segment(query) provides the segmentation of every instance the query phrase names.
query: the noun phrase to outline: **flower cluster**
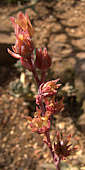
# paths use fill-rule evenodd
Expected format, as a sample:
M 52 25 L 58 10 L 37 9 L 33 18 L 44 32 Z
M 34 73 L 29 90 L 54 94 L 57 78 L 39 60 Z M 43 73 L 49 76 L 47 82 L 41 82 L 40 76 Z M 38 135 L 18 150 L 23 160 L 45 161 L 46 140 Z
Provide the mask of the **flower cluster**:
M 55 113 L 59 112 L 63 109 L 64 105 L 63 104 L 63 100 L 60 100 L 59 103 L 56 99 L 56 97 L 59 87 L 60 89 L 61 84 L 59 83 L 59 79 L 57 79 L 55 80 L 49 81 L 45 83 L 42 83 L 39 88 L 37 97 L 36 98 L 36 104 L 40 106 L 39 107 L 42 109 L 43 104 L 44 106 L 44 111 L 46 111 L 50 116 Z
M 46 113 L 43 117 L 41 111 L 41 110 L 37 108 L 36 107 L 36 112 L 34 114 L 34 118 L 33 118 L 29 116 L 28 115 L 27 119 L 29 122 L 30 127 L 32 128 L 32 132 L 36 132 L 40 134 L 42 134 L 46 132 L 47 131 L 49 131 L 50 127 L 50 121 L 48 116 Z
M 65 157 L 67 157 L 73 153 L 77 148 L 74 146 L 73 148 L 72 145 L 70 141 L 71 139 L 71 135 L 69 135 L 66 137 L 61 133 L 57 132 L 56 136 L 57 140 L 57 143 L 54 142 L 54 151 L 58 156 L 60 159 L 61 160 L 62 159 L 63 160 L 67 158 Z
M 21 62 L 23 66 L 31 71 L 33 69 L 32 66 L 33 55 L 32 54 L 34 49 L 33 40 L 32 42 L 33 29 L 31 23 L 27 14 L 27 12 L 24 17 L 24 15 L 21 11 L 17 16 L 17 19 L 16 19 L 13 17 L 10 18 L 12 23 L 14 27 L 16 38 L 16 42 L 14 46 L 12 48 L 14 52 L 13 52 L 8 49 L 8 52 L 14 57 L 21 60 Z
M 55 167 L 56 165 L 56 170 L 60 170 L 60 162 L 61 160 L 65 160 L 68 156 L 72 155 L 77 149 L 77 147 L 75 146 L 73 147 L 71 143 L 71 135 L 66 136 L 61 132 L 57 131 L 56 133 L 56 137 L 55 142 L 53 140 L 53 145 L 51 140 L 50 138 L 50 134 L 48 130 L 45 134 L 43 142 L 44 141 L 46 143 L 49 148 L 54 161 Z
M 63 107 L 64 107 L 63 102 L 63 100 L 59 101 L 59 102 L 55 100 L 55 97 L 59 88 L 61 85 L 62 84 L 58 84 L 59 79 L 57 80 L 49 81 L 49 82 L 41 84 L 38 91 L 38 95 L 36 97 L 36 105 L 37 103 L 36 111 L 34 115 L 34 118 L 28 117 L 29 123 L 30 121 L 30 125 L 32 129 L 32 131 L 34 131 L 40 133 L 46 133 L 50 128 L 50 120 L 52 115 L 61 111 L 62 111 Z
M 29 19 L 29 17 L 27 13 L 25 15 L 21 12 L 19 12 L 16 19 L 13 17 L 10 18 L 12 23 L 14 27 L 16 39 L 16 42 L 14 46 L 12 46 L 13 51 L 12 52 L 9 48 L 8 51 L 13 57 L 14 57 L 21 60 L 21 63 L 24 67 L 30 71 L 32 71 L 39 87 L 40 83 L 41 85 L 41 81 L 45 79 L 45 74 L 44 75 L 42 73 L 41 77 L 41 79 L 39 82 L 39 79 L 37 75 L 36 70 L 37 68 L 41 70 L 40 71 L 45 73 L 47 69 L 49 68 L 51 64 L 51 60 L 50 56 L 49 56 L 46 48 L 42 49 L 35 48 L 33 41 L 33 36 L 34 32 L 33 28 Z M 36 54 L 34 56 L 34 49 Z M 43 76 L 44 76 L 44 78 L 42 77 Z

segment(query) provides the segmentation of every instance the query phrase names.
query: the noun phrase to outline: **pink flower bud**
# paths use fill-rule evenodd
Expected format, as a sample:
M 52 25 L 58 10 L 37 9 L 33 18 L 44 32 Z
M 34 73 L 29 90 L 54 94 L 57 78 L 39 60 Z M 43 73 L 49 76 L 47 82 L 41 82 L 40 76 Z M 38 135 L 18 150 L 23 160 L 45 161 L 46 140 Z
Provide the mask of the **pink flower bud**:
M 42 51 L 41 47 L 40 49 L 36 49 L 36 58 L 35 63 L 36 67 L 40 69 L 41 70 L 46 70 L 50 67 L 51 63 L 51 59 L 47 52 L 47 50 L 45 47 Z

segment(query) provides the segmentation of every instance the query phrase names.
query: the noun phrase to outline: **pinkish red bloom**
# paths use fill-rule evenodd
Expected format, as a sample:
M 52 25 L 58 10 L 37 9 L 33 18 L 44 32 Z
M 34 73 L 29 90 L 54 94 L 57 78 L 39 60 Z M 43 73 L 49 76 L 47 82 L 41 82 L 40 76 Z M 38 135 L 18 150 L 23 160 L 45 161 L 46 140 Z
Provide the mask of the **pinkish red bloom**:
M 40 94 L 43 96 L 52 96 L 56 94 L 57 92 L 57 91 L 61 85 L 59 82 L 58 84 L 59 80 L 60 79 L 56 79 L 56 80 L 49 81 L 45 83 L 41 84 L 41 85 L 39 89 Z
M 36 58 L 35 63 L 36 67 L 43 71 L 43 70 L 47 70 L 50 66 L 51 64 L 51 60 L 50 56 L 49 56 L 46 48 L 45 47 L 42 51 L 41 47 L 40 49 L 36 49 Z
M 57 83 L 59 82 L 59 79 L 54 80 L 50 81 L 49 81 L 45 83 L 42 83 L 39 88 L 37 97 L 36 98 L 36 104 L 38 104 L 38 106 L 45 97 L 50 97 L 57 94 L 57 91 L 61 85 L 62 84 Z
M 29 122 L 30 127 L 32 128 L 32 132 L 36 132 L 40 134 L 44 133 L 50 129 L 50 121 L 47 115 L 46 114 L 43 116 L 42 116 L 40 108 L 39 110 L 38 108 L 34 115 L 34 118 L 32 118 L 29 116 L 28 115 L 27 119 Z
M 14 57 L 21 60 L 22 65 L 27 68 L 31 71 L 32 70 L 32 66 L 33 54 L 32 55 L 34 48 L 34 46 L 32 41 L 33 29 L 31 23 L 27 14 L 26 12 L 25 16 L 21 11 L 17 16 L 16 20 L 14 17 L 11 17 L 11 20 L 15 30 L 16 42 L 14 46 L 12 47 L 13 51 L 12 53 L 12 51 L 8 49 L 8 52 Z
M 63 160 L 64 159 L 72 154 L 76 149 L 76 147 L 72 147 L 72 144 L 68 144 L 70 143 L 71 135 L 70 135 L 66 137 L 62 134 L 61 135 L 58 131 L 57 133 L 57 137 L 56 135 L 57 139 L 57 143 L 54 143 L 54 149 L 55 153 L 59 156 L 59 158 Z
M 50 114 L 51 115 L 56 114 L 62 112 L 64 108 L 63 99 L 63 98 L 59 101 L 56 100 L 54 95 L 52 98 L 48 97 L 50 98 L 45 98 L 44 102 L 45 100 L 45 106 L 46 112 L 47 110 Z
M 54 114 L 59 113 L 64 109 L 63 98 L 59 101 L 57 101 L 56 97 L 55 97 L 58 91 L 58 89 L 61 85 L 62 84 L 58 84 L 59 79 L 55 80 L 54 80 L 41 84 L 38 91 L 38 95 L 36 97 L 36 103 L 39 107 L 39 108 L 43 110 L 43 114 L 45 114 L 49 115 L 49 119 L 50 117 L 50 116 Z

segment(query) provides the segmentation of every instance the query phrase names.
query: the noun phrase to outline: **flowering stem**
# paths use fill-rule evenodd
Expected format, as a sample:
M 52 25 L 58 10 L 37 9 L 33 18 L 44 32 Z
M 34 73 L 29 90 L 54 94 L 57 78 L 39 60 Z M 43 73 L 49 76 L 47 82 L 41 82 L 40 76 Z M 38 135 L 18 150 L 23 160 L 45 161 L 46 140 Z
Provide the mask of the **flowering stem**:
M 60 170 L 60 165 L 59 167 L 60 163 L 60 158 L 54 153 L 51 142 L 50 137 L 49 131 L 47 131 L 45 132 L 46 140 L 47 140 L 46 143 L 48 146 L 50 150 L 51 154 L 53 158 L 54 163 L 56 167 L 56 170 Z
M 42 71 L 41 74 L 41 83 L 44 83 L 46 75 L 46 71 Z
M 48 146 L 50 150 L 51 154 L 54 160 L 54 151 L 53 151 L 51 142 L 50 137 L 49 131 L 47 131 L 45 132 L 46 140 L 47 140 L 46 143 Z
M 60 159 L 57 155 L 57 158 L 55 154 L 54 158 L 54 162 L 56 167 L 56 170 L 60 170 Z
M 38 87 L 38 89 L 41 83 L 37 75 L 35 68 L 33 68 L 32 72 L 36 81 Z
M 44 116 L 45 114 L 45 107 L 43 103 L 41 101 L 40 108 L 42 111 L 41 116 Z

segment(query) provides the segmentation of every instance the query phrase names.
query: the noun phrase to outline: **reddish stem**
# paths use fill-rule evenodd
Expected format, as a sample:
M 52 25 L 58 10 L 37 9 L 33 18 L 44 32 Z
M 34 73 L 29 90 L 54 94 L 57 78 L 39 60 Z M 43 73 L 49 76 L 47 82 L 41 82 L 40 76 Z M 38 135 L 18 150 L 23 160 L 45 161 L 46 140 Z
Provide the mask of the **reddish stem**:
M 54 157 L 54 161 L 56 168 L 56 170 L 60 170 L 60 159 L 55 153 Z
M 46 71 L 42 71 L 41 74 L 41 83 L 44 83 L 46 75 Z
M 46 144 L 47 144 L 50 150 L 51 154 L 54 160 L 54 151 L 53 151 L 51 142 L 50 137 L 49 131 L 46 131 L 45 134 L 47 140 Z
M 56 170 L 60 170 L 60 165 L 59 167 L 60 163 L 60 157 L 59 159 L 58 155 L 56 155 L 52 147 L 51 140 L 50 139 L 50 135 L 48 131 L 46 131 L 45 134 L 47 140 L 46 143 L 48 146 L 50 150 L 51 154 L 53 158 L 54 163 L 56 167 Z
M 38 87 L 38 89 L 41 83 L 37 75 L 37 73 L 34 67 L 32 71 L 32 72 L 36 81 Z

